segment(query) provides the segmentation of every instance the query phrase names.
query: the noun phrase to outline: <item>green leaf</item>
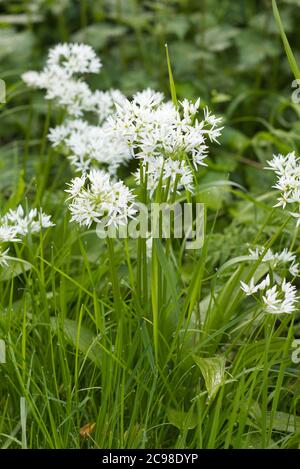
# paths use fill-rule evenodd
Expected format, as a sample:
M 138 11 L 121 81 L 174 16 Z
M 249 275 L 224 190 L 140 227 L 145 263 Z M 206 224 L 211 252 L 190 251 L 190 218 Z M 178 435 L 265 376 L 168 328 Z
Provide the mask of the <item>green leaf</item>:
M 209 399 L 212 399 L 216 394 L 220 387 L 224 381 L 225 371 L 225 356 L 219 356 L 207 358 L 200 358 L 202 357 L 193 356 L 194 361 L 199 367 L 204 378 L 205 383 L 208 394 Z
M 284 29 L 280 15 L 277 5 L 276 0 L 272 0 L 272 4 L 274 16 L 279 29 L 282 40 L 285 50 L 290 66 L 291 69 L 296 79 L 300 79 L 300 72 L 297 63 L 290 46 L 286 35 Z
M 107 46 L 112 40 L 119 40 L 126 33 L 127 29 L 125 26 L 119 25 L 114 25 L 106 23 L 102 23 L 100 24 L 94 24 L 82 29 L 75 33 L 72 37 L 73 40 L 79 42 L 84 42 L 90 45 L 96 49 L 96 50 L 100 50 Z
M 29 271 L 32 267 L 32 265 L 28 262 L 21 259 L 14 258 L 10 258 L 9 263 L 9 264 L 5 269 L 1 269 L 0 277 L 0 281 L 6 281 L 16 277 L 20 275 L 25 272 Z
M 231 27 L 227 25 L 223 26 L 218 25 L 208 29 L 205 31 L 204 35 L 205 49 L 215 52 L 219 52 L 223 51 L 228 48 L 232 45 L 232 39 L 239 34 L 239 29 Z
M 173 104 L 177 107 L 178 107 L 178 104 L 176 90 L 172 72 L 171 64 L 168 50 L 168 46 L 166 43 L 165 48 L 166 46 L 166 51 L 168 70 L 169 76 L 170 90 Z
M 278 431 L 292 433 L 300 431 L 300 417 L 289 414 L 289 413 L 278 411 L 274 413 L 273 418 L 271 418 L 271 412 L 267 412 L 267 425 L 269 428 L 272 424 L 272 429 Z
M 167 412 L 167 416 L 170 423 L 181 431 L 185 431 L 188 430 L 193 429 L 197 426 L 198 422 L 198 418 L 197 415 L 190 412 L 179 411 L 168 407 Z
M 67 319 L 64 320 L 62 324 L 56 317 L 51 317 L 51 327 L 54 333 L 58 334 L 61 330 L 62 331 L 66 340 L 69 344 L 75 348 L 78 346 L 78 349 L 92 361 L 93 361 L 96 366 L 101 367 L 101 351 L 98 342 L 99 339 L 94 335 L 92 331 L 85 326 L 81 324 L 80 327 L 80 331 L 78 331 L 78 325 L 75 320 Z

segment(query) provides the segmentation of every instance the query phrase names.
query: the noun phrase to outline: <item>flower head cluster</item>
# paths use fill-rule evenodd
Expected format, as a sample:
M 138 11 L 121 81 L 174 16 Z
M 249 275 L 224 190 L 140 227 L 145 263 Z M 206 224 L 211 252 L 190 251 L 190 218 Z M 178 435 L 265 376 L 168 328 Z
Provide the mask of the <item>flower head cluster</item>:
M 99 73 L 102 65 L 94 50 L 89 45 L 72 43 L 59 44 L 50 50 L 44 69 L 40 72 L 30 71 L 23 74 L 22 77 L 25 83 L 29 86 L 46 90 L 46 100 L 55 100 L 59 106 L 63 107 L 67 112 L 69 116 L 76 117 L 82 116 L 84 112 L 94 112 L 98 117 L 100 123 L 114 111 L 114 106 L 115 102 L 121 102 L 125 97 L 117 90 L 112 90 L 104 92 L 96 90 L 95 93 L 90 89 L 86 82 L 81 79 L 79 75 L 91 73 Z
M 128 145 L 116 135 L 112 134 L 105 124 L 106 119 L 115 112 L 116 102 L 120 105 L 127 99 L 119 90 L 99 91 L 101 90 L 92 91 L 84 80 L 80 78 L 79 74 L 98 73 L 101 68 L 101 63 L 93 49 L 86 44 L 60 44 L 50 50 L 46 64 L 42 72 L 28 72 L 23 75 L 23 80 L 30 86 L 46 90 L 46 99 L 55 100 L 57 104 L 65 109 L 67 114 L 65 123 L 50 130 L 49 138 L 53 146 L 63 150 L 67 155 L 77 171 L 86 172 L 91 166 L 100 165 L 111 172 L 115 172 L 119 165 L 127 162 L 131 155 Z M 85 112 L 93 113 L 97 121 L 97 125 L 90 125 L 87 120 L 83 120 Z
M 208 152 L 207 140 L 216 141 L 221 131 L 220 120 L 211 114 L 205 108 L 203 118 L 199 120 L 200 104 L 199 98 L 195 103 L 185 100 L 179 104 L 178 108 L 171 102 L 164 102 L 163 94 L 148 89 L 134 95 L 132 101 L 124 100 L 116 105 L 116 113 L 108 118 L 108 123 L 115 134 L 122 137 L 132 149 L 136 158 L 141 158 L 148 172 L 149 179 L 153 186 L 161 177 L 161 169 L 163 173 L 163 178 L 177 176 L 177 182 L 180 178 L 179 186 L 191 189 L 191 178 L 190 169 L 184 158 L 190 158 L 191 162 L 196 168 L 200 165 L 205 165 L 204 161 Z M 186 180 L 184 174 L 188 175 Z
M 132 101 L 127 100 L 116 104 L 117 112 L 109 118 L 109 122 L 113 129 L 124 138 L 135 151 L 136 156 L 147 160 L 150 156 L 179 157 L 184 153 L 191 155 L 194 165 L 204 165 L 203 161 L 207 155 L 207 138 L 216 141 L 220 134 L 221 130 L 219 126 L 220 120 L 210 114 L 206 109 L 204 113 L 204 119 L 199 120 L 197 116 L 200 104 L 200 99 L 194 104 L 186 100 L 179 104 L 178 110 L 172 102 L 164 102 L 163 94 L 148 89 L 134 95 Z
M 297 292 L 295 286 L 283 279 L 283 280 L 280 286 L 275 285 L 271 288 L 266 291 L 265 295 L 263 295 L 263 301 L 266 312 L 272 314 L 279 314 L 286 313 L 290 314 L 296 310 L 297 296 Z
M 112 226 L 117 227 L 126 224 L 129 218 L 134 217 L 136 210 L 134 206 L 134 196 L 130 190 L 126 187 L 122 181 L 113 181 L 108 173 L 102 170 L 91 170 L 88 175 L 83 175 L 72 180 L 66 192 L 69 193 L 69 198 L 70 202 L 69 207 L 72 216 L 70 221 L 75 221 L 81 225 L 90 227 L 93 222 L 102 223 L 106 226 Z
M 268 263 L 270 268 L 274 270 L 275 269 L 284 265 L 288 264 L 288 268 L 291 275 L 296 277 L 299 273 L 299 264 L 296 260 L 296 256 L 286 248 L 283 249 L 283 251 L 275 253 L 269 248 L 264 255 L 264 247 L 257 247 L 255 250 L 249 249 L 250 257 L 254 260 L 258 260 L 262 255 L 261 262 Z
M 268 274 L 257 284 L 253 276 L 248 284 L 241 282 L 241 288 L 247 296 L 260 294 L 262 305 L 265 312 L 273 314 L 290 313 L 295 312 L 297 300 L 296 289 L 293 285 L 280 275 L 280 269 L 287 264 L 289 272 L 292 276 L 297 276 L 299 272 L 298 264 L 296 261 L 296 256 L 285 248 L 282 252 L 274 253 L 270 248 L 265 252 L 265 248 L 259 247 L 254 250 L 250 249 L 250 259 L 256 260 L 260 259 L 262 263 L 266 263 L 272 275 Z
M 96 107 L 94 94 L 90 89 L 87 84 L 78 77 L 79 74 L 94 73 L 98 73 L 102 66 L 93 49 L 87 44 L 59 44 L 50 50 L 46 64 L 44 68 L 41 72 L 30 71 L 23 74 L 22 77 L 26 84 L 31 87 L 45 89 L 46 91 L 46 99 L 51 100 L 56 100 L 60 106 L 64 107 L 70 115 L 76 116 L 80 116 L 83 111 L 93 111 Z
M 55 225 L 51 221 L 50 216 L 43 213 L 42 210 L 32 209 L 27 213 L 26 213 L 21 205 L 19 205 L 16 210 L 9 210 L 5 215 L 0 218 L 0 266 L 7 265 L 7 261 L 9 258 L 8 254 L 9 249 L 4 248 L 4 245 L 11 242 L 20 242 L 22 238 L 29 234 L 34 234 L 40 232 L 41 229 L 50 227 Z
M 288 205 L 291 206 L 292 212 L 289 213 L 297 219 L 297 227 L 300 223 L 300 158 L 295 155 L 295 151 L 284 156 L 283 154 L 275 155 L 272 160 L 268 162 L 269 167 L 267 168 L 274 171 L 277 177 L 277 182 L 273 187 L 281 192 L 276 206 L 284 208 Z
M 107 130 L 106 125 L 99 126 L 91 125 L 87 122 L 83 120 L 71 120 L 62 125 L 50 130 L 49 139 L 52 143 L 54 147 L 58 147 L 64 150 L 67 154 L 70 161 L 77 171 L 86 172 L 92 165 L 103 165 L 103 167 L 113 174 L 120 165 L 127 162 L 131 157 L 131 153 L 127 144 L 120 140 L 113 138 Z

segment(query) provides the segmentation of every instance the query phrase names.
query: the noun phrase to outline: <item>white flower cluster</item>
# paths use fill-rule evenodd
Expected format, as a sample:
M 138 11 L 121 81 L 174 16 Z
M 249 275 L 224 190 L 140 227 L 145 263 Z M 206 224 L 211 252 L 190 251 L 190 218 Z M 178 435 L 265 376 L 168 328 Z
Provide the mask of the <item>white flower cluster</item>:
M 276 205 L 276 206 L 284 208 L 288 205 L 292 205 L 292 209 L 296 208 L 296 212 L 293 211 L 289 213 L 297 219 L 297 227 L 300 223 L 300 158 L 295 155 L 295 152 L 291 152 L 285 156 L 281 154 L 277 155 L 274 155 L 272 160 L 268 162 L 269 166 L 267 169 L 273 170 L 277 176 L 277 182 L 273 187 L 280 191 L 280 196 Z
M 99 223 L 102 222 L 106 226 L 112 226 L 116 227 L 127 224 L 129 218 L 134 217 L 136 210 L 134 206 L 134 201 L 135 197 L 122 181 L 113 181 L 108 173 L 102 170 L 93 170 L 87 175 L 83 175 L 72 180 L 66 192 L 69 193 L 69 198 L 70 202 L 69 207 L 72 216 L 70 221 L 75 221 L 81 225 L 90 227 L 93 222 Z
M 296 288 L 284 279 L 280 287 L 276 285 L 266 291 L 265 295 L 263 296 L 263 300 L 267 313 L 276 314 L 286 313 L 290 314 L 296 310 L 297 296 Z
M 111 182 L 109 174 L 115 175 L 117 168 L 134 156 L 140 159 L 144 169 L 144 177 L 151 197 L 160 182 L 162 188 L 172 191 L 183 189 L 193 192 L 194 173 L 200 165 L 205 165 L 208 148 L 208 141 L 217 141 L 221 131 L 220 121 L 205 108 L 200 119 L 200 98 L 194 103 L 184 99 L 177 107 L 170 101 L 165 102 L 163 94 L 149 89 L 136 93 L 130 102 L 120 91 L 92 91 L 81 78 L 79 74 L 98 73 L 102 65 L 91 47 L 83 44 L 60 44 L 50 50 L 46 64 L 41 73 L 29 72 L 23 75 L 25 82 L 31 86 L 46 89 L 46 99 L 54 100 L 67 111 L 65 121 L 59 126 L 50 130 L 49 139 L 54 147 L 65 153 L 71 163 L 83 176 L 72 180 L 70 191 L 72 219 L 88 227 L 109 214 L 109 224 L 119 224 L 134 213 L 131 204 L 131 192 L 122 182 Z M 93 112 L 98 121 L 90 123 L 86 112 Z M 135 174 L 136 182 L 140 182 L 140 171 Z M 71 191 L 80 186 L 80 191 L 74 195 Z
M 19 205 L 16 210 L 9 210 L 9 212 L 0 218 L 0 266 L 6 265 L 9 258 L 7 254 L 9 250 L 4 248 L 5 243 L 16 242 L 20 242 L 22 237 L 24 237 L 29 234 L 39 233 L 41 229 L 50 227 L 55 225 L 51 221 L 50 216 L 44 214 L 41 210 L 33 209 L 26 213 L 21 205 Z
M 282 252 L 274 253 L 270 248 L 263 256 L 264 248 L 262 247 L 257 247 L 255 250 L 249 249 L 250 256 L 255 260 L 259 259 L 263 255 L 261 262 L 268 263 L 271 269 L 275 270 L 274 269 L 283 265 L 289 264 L 288 270 L 292 276 L 297 276 L 299 273 L 299 264 L 296 260 L 296 256 L 292 253 L 285 247 Z
M 100 61 L 91 47 L 87 45 L 79 44 L 59 44 L 51 49 L 44 69 L 40 72 L 31 71 L 23 74 L 22 77 L 26 84 L 31 87 L 45 89 L 46 91 L 46 99 L 51 100 L 56 100 L 60 106 L 64 107 L 70 115 L 79 117 L 85 111 L 94 111 L 96 107 L 94 94 L 85 82 L 78 78 L 78 74 L 94 73 L 98 73 L 102 65 Z
M 178 108 L 171 102 L 164 102 L 164 94 L 148 89 L 134 95 L 132 101 L 124 100 L 120 103 L 116 103 L 116 113 L 109 117 L 107 122 L 115 134 L 123 137 L 132 150 L 137 158 L 141 158 L 147 171 L 151 191 L 161 178 L 161 174 L 163 170 L 163 181 L 169 177 L 178 183 L 178 187 L 183 187 L 190 191 L 192 184 L 192 173 L 186 158 L 190 157 L 192 165 L 196 168 L 200 165 L 205 165 L 204 160 L 207 155 L 207 139 L 216 142 L 221 133 L 220 120 L 211 114 L 205 108 L 203 119 L 198 118 L 200 103 L 200 98 L 194 104 L 187 100 L 180 103 Z
M 261 281 L 256 284 L 253 276 L 248 284 L 241 282 L 241 288 L 247 296 L 254 295 L 260 293 L 261 298 L 264 311 L 271 314 L 291 313 L 295 311 L 298 297 L 297 296 L 296 288 L 284 278 L 282 279 L 277 269 L 288 263 L 288 270 L 292 276 L 297 276 L 299 272 L 298 264 L 296 261 L 296 256 L 285 248 L 282 252 L 275 253 L 269 248 L 264 255 L 264 248 L 260 247 L 254 250 L 250 249 L 249 251 L 251 259 L 256 260 L 260 258 L 262 263 L 267 263 L 269 268 L 272 272 L 273 285 L 271 282 L 270 273 Z
M 67 113 L 66 122 L 56 128 L 50 129 L 49 138 L 54 147 L 62 147 L 77 171 L 85 172 L 92 166 L 101 166 L 113 173 L 122 164 L 127 162 L 131 156 L 130 148 L 117 135 L 113 135 L 105 124 L 106 119 L 115 111 L 115 104 L 126 101 L 125 97 L 119 90 L 99 91 L 101 90 L 92 91 L 87 84 L 77 75 L 89 73 L 98 73 L 101 68 L 101 63 L 93 49 L 85 44 L 60 44 L 50 50 L 46 64 L 42 72 L 26 72 L 22 77 L 28 86 L 46 89 L 46 99 L 55 100 L 57 104 L 65 109 Z M 97 125 L 89 125 L 88 121 L 83 119 L 86 112 L 95 113 L 97 120 Z
M 76 170 L 83 173 L 87 172 L 90 167 L 96 164 L 103 165 L 109 172 L 114 173 L 119 166 L 131 158 L 131 153 L 127 144 L 120 140 L 112 138 L 111 134 L 107 129 L 105 123 L 101 126 L 90 125 L 85 120 L 71 120 L 62 125 L 50 130 L 49 139 L 52 143 L 54 147 L 58 147 L 67 153 L 69 159 Z

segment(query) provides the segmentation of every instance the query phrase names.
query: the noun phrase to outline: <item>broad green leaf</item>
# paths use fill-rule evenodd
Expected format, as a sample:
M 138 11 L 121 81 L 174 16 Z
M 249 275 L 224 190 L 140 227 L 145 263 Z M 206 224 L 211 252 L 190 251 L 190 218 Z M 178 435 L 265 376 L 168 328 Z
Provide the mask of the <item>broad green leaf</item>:
M 225 371 L 225 356 L 219 356 L 207 358 L 200 358 L 202 357 L 193 356 L 194 361 L 199 367 L 204 378 L 205 383 L 208 394 L 209 399 L 212 399 L 216 394 L 220 387 L 224 381 Z
M 99 367 L 101 366 L 101 351 L 98 342 L 99 339 L 94 335 L 92 331 L 85 326 L 81 324 L 79 332 L 78 329 L 78 325 L 75 320 L 67 319 L 66 318 L 62 324 L 56 317 L 51 317 L 51 327 L 54 333 L 58 333 L 60 329 L 64 336 L 66 340 L 71 346 L 76 347 L 78 343 L 79 350 L 91 360 Z M 78 334 L 80 331 L 79 338 L 78 342 Z
M 4 281 L 9 280 L 20 275 L 24 272 L 25 272 L 29 271 L 32 267 L 32 265 L 28 262 L 21 259 L 14 258 L 10 258 L 9 263 L 9 265 L 5 267 L 2 267 L 0 273 L 0 281 Z
M 274 430 L 291 433 L 300 432 L 300 417 L 289 414 L 289 413 L 277 411 L 271 419 L 271 412 L 267 412 L 267 425 L 269 428 L 272 424 L 272 429 Z
M 198 418 L 196 414 L 189 412 L 179 411 L 168 407 L 167 412 L 167 416 L 169 420 L 170 423 L 181 431 L 185 431 L 188 430 L 193 429 L 197 426 L 198 422 Z
M 118 40 L 126 33 L 127 29 L 124 25 L 114 25 L 106 23 L 99 24 L 94 24 L 80 30 L 73 35 L 73 41 L 84 42 L 89 44 L 97 50 L 100 50 L 107 46 L 111 41 L 116 39 Z

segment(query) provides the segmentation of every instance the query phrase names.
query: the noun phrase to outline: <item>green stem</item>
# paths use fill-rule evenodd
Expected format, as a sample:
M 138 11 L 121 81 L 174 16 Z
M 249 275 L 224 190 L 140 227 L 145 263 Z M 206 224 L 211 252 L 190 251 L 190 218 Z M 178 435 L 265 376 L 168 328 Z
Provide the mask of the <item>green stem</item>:
M 113 292 L 114 302 L 114 315 L 116 320 L 120 319 L 120 318 L 122 314 L 123 307 L 122 300 L 119 283 L 117 272 L 115 266 L 114 241 L 111 238 L 107 237 L 107 242 L 109 257 L 109 261 Z

